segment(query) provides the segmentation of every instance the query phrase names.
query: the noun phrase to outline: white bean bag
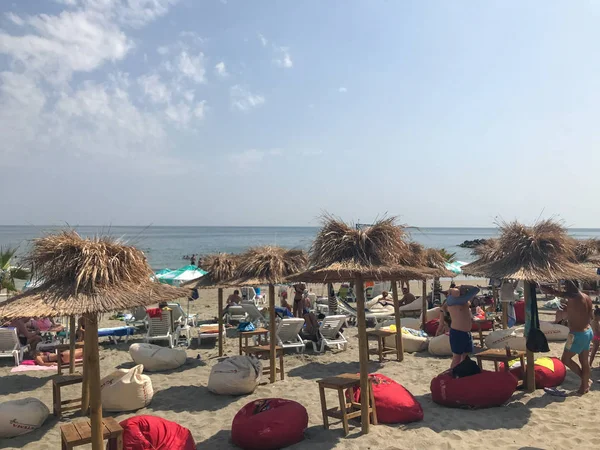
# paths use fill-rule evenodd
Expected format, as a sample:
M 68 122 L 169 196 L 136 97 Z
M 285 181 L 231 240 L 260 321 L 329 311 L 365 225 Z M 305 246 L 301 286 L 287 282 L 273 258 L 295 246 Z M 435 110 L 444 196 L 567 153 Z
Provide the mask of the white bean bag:
M 249 394 L 253 392 L 260 381 L 262 372 L 262 364 L 258 359 L 247 356 L 231 356 L 220 361 L 212 367 L 207 387 L 209 391 L 221 395 L 240 395 Z
M 548 341 L 566 341 L 568 337 L 569 332 L 569 328 L 567 326 L 556 324 L 550 322 L 540 321 L 540 329 L 545 335 Z
M 49 410 L 46 405 L 36 398 L 23 398 L 25 399 L 7 401 L 0 404 L 0 438 L 9 438 L 25 434 L 41 427 L 49 415 Z
M 450 346 L 449 335 L 445 334 L 439 336 L 431 338 L 429 341 L 428 350 L 431 355 L 438 356 L 452 356 L 452 352 Z
M 526 341 L 524 337 L 524 327 L 518 327 L 518 328 L 503 330 L 497 330 L 490 333 L 485 339 L 485 344 L 488 349 L 497 349 L 504 348 L 508 345 L 512 349 L 522 351 L 526 351 Z
M 407 328 L 413 329 L 416 330 L 420 330 L 421 328 L 421 320 L 417 318 L 402 318 L 401 321 L 401 326 Z
M 427 350 L 429 338 L 425 337 L 417 336 L 409 332 L 403 330 L 402 337 L 403 351 L 408 353 L 412 353 L 419 352 Z M 396 348 L 396 336 L 389 336 L 384 339 L 385 347 Z
M 136 364 L 142 364 L 145 370 L 149 372 L 172 370 L 182 366 L 186 361 L 187 357 L 186 350 L 179 348 L 169 348 L 147 343 L 135 343 L 130 346 L 129 352 L 133 360 Z
M 399 307 L 399 311 L 404 312 L 412 312 L 421 311 L 422 307 L 420 300 L 416 300 L 406 305 L 405 305 Z
M 150 378 L 146 375 L 142 374 L 144 368 L 142 365 L 138 365 L 129 370 L 125 369 L 120 369 L 107 376 L 101 380 L 101 397 L 103 409 L 107 411 L 122 412 L 138 410 L 146 406 L 151 402 L 154 393 Z
M 435 319 L 439 319 L 440 318 L 440 314 L 441 308 L 439 307 L 434 307 L 436 308 L 429 309 L 427 310 L 426 315 L 426 322 L 428 322 Z M 420 319 L 422 320 L 422 315 L 421 313 Z

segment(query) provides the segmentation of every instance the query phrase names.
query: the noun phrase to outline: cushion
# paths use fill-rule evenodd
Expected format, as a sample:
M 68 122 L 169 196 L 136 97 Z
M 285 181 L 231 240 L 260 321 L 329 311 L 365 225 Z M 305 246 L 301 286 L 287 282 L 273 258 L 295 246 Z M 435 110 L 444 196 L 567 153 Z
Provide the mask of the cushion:
M 260 382 L 262 371 L 262 364 L 258 359 L 249 357 L 250 356 L 234 356 L 226 358 L 220 361 L 212 367 L 208 383 L 208 390 L 216 394 L 225 395 L 242 395 L 252 393 Z
M 409 353 L 424 351 L 428 348 L 428 338 L 420 335 L 423 332 L 419 330 L 414 330 L 402 327 L 402 335 L 403 351 Z M 396 335 L 385 337 L 384 342 L 385 346 L 391 348 L 396 348 Z M 389 329 L 394 331 L 396 330 L 395 326 L 383 328 L 381 329 L 385 330 Z
M 0 404 L 0 438 L 9 438 L 25 434 L 41 427 L 49 415 L 49 410 L 44 403 L 37 399 L 29 397 L 23 399 L 7 401 Z
M 121 369 L 116 371 L 101 380 L 101 396 L 103 409 L 107 411 L 121 412 L 138 410 L 150 404 L 154 393 L 151 380 L 148 376 L 142 374 L 144 366 L 138 365 L 129 370 Z
M 190 431 L 186 428 L 178 424 L 159 417 L 146 415 L 142 415 L 132 417 L 119 423 L 123 429 L 123 450 L 195 450 L 196 446 Z
M 511 349 L 525 351 L 526 349 L 526 342 L 523 335 L 524 329 L 521 327 L 515 329 L 497 330 L 492 332 L 487 336 L 485 338 L 485 344 L 487 348 L 496 349 L 505 348 L 507 344 Z
M 429 335 L 431 336 L 435 336 L 439 325 L 439 318 L 437 319 L 433 319 L 427 322 L 425 325 L 424 331 Z
M 129 347 L 129 352 L 133 360 L 137 364 L 142 364 L 147 372 L 172 370 L 182 366 L 186 361 L 187 357 L 186 350 L 179 348 L 173 348 L 163 347 L 148 343 L 134 343 Z
M 378 422 L 386 424 L 405 423 L 409 423 L 423 420 L 424 413 L 420 404 L 412 394 L 401 385 L 393 380 L 381 374 L 369 374 L 373 384 L 373 391 L 375 402 Z M 357 402 L 361 402 L 361 388 L 354 390 L 354 396 L 353 401 Z M 349 399 L 349 390 L 345 394 Z
M 519 325 L 525 323 L 525 302 L 526 301 L 522 300 L 514 303 L 514 306 L 516 321 Z
M 481 408 L 499 406 L 503 404 L 510 399 L 517 387 L 517 379 L 510 372 L 502 371 L 497 372 L 483 371 L 479 374 L 462 378 L 453 378 L 450 372 L 447 371 L 434 378 L 431 382 L 430 387 L 433 401 L 441 405 L 451 407 L 460 407 Z
M 304 439 L 304 431 L 308 425 L 308 414 L 305 408 L 299 403 L 289 400 L 277 398 L 269 398 L 254 401 L 244 406 L 235 416 L 232 423 L 232 442 L 245 450 L 271 450 L 283 448 L 298 443 Z
M 534 361 L 535 384 L 537 389 L 549 388 L 559 386 L 564 382 L 566 375 L 566 368 L 560 359 L 553 357 L 541 357 Z M 510 372 L 516 377 L 521 380 L 524 379 L 524 372 L 519 360 L 519 362 L 511 365 Z M 500 362 L 500 370 L 504 370 L 504 364 Z
M 452 353 L 448 334 L 442 334 L 442 335 L 434 337 L 429 340 L 429 344 L 428 349 L 430 354 L 436 356 L 452 356 Z

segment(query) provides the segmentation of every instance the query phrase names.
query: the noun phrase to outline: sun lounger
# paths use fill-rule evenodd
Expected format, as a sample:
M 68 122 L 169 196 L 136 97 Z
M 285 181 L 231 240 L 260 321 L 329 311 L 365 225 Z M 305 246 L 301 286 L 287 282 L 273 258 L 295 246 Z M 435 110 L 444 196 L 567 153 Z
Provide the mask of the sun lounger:
M 312 343 L 313 349 L 316 352 L 323 352 L 326 347 L 330 347 L 337 346 L 338 349 L 343 348 L 345 351 L 347 347 L 347 341 L 342 332 L 341 331 L 342 326 L 346 323 L 346 315 L 337 315 L 335 316 L 329 316 L 324 318 L 319 328 L 319 334 L 320 348 L 317 350 L 317 344 L 313 341 L 305 341 Z
M 172 302 L 167 303 L 167 307 L 171 308 L 173 316 L 173 322 L 181 324 L 182 326 L 189 325 L 195 327 L 196 325 L 197 314 L 187 314 L 179 303 Z
M 125 342 L 128 343 L 128 337 L 136 333 L 136 328 L 132 326 L 121 326 L 123 327 L 102 328 L 98 330 L 98 337 L 108 337 L 115 345 L 123 337 L 125 337 Z
M 141 327 L 147 329 L 148 325 L 147 315 L 146 310 L 143 306 L 139 306 L 131 311 L 131 318 L 125 320 L 125 324 L 128 326 Z
M 163 310 L 161 316 L 149 317 L 148 331 L 144 339 L 145 342 L 149 343 L 153 341 L 158 341 L 165 340 L 169 342 L 169 347 L 173 349 L 174 343 L 174 339 L 171 316 L 172 310 Z
M 218 323 L 211 323 L 209 324 L 203 324 L 199 326 L 198 335 L 198 345 L 202 345 L 201 344 L 202 339 L 218 339 L 218 334 L 219 328 Z M 223 328 L 222 338 L 226 338 L 226 332 Z
M 227 308 L 226 313 L 226 317 L 227 323 L 233 322 L 245 322 L 247 319 L 247 315 L 243 306 L 239 305 L 232 305 Z
M 365 311 L 365 317 L 368 321 L 370 319 L 375 320 L 376 324 L 376 328 L 380 328 L 382 322 L 390 318 L 394 318 L 394 313 L 389 311 L 384 310 L 380 312 L 374 311 Z M 338 311 L 346 314 L 351 318 L 351 322 L 356 323 L 357 315 L 357 310 L 351 305 L 347 302 L 339 298 L 338 299 Z
M 291 348 L 295 348 L 298 353 L 304 351 L 305 343 L 302 339 L 299 334 L 304 325 L 304 319 L 300 318 L 285 318 L 280 321 L 277 327 L 277 345 L 284 349 Z
M 15 366 L 18 366 L 23 359 L 24 352 L 29 351 L 29 345 L 22 346 L 18 337 L 16 328 L 10 327 L 0 328 L 0 357 L 9 357 L 14 358 Z
M 263 315 L 254 303 L 250 302 L 243 301 L 240 306 L 242 307 L 247 316 L 247 320 L 253 323 L 256 327 L 265 326 L 268 322 L 267 318 Z

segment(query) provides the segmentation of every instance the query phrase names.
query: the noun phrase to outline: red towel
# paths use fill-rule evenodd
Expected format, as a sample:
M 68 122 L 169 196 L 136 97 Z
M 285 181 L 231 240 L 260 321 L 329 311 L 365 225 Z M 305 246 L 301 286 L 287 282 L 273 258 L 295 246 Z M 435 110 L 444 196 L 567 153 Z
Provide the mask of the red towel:
M 150 318 L 161 317 L 162 319 L 162 310 L 159 308 L 151 308 L 146 310 L 147 313 Z

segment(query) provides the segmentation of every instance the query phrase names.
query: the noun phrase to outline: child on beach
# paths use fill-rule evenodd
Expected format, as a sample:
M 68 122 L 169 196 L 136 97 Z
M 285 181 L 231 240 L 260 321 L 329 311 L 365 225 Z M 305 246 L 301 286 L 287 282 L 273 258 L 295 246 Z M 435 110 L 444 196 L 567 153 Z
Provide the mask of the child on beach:
M 598 349 L 600 345 L 600 307 L 596 306 L 594 310 L 594 316 L 591 322 L 592 329 L 593 331 L 592 346 L 590 358 L 590 369 L 592 366 L 592 364 Z

